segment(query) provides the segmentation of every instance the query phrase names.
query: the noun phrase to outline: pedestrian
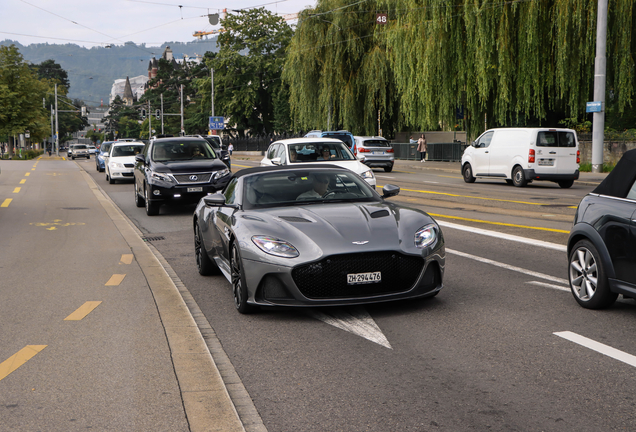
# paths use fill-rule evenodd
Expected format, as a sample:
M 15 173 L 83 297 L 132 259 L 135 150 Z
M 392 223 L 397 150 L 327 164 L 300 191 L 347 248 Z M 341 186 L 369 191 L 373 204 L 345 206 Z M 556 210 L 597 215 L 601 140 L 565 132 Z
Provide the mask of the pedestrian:
M 410 136 L 409 142 L 411 143 L 409 144 L 416 144 L 419 142 L 415 140 L 414 141 L 413 136 Z
M 232 143 L 230 143 L 228 147 L 228 151 L 230 155 L 231 156 L 233 152 L 234 148 Z
M 424 133 L 420 137 L 417 142 L 418 146 L 417 149 L 420 153 L 421 157 L 421 162 L 423 163 L 425 162 L 427 146 L 427 145 Z

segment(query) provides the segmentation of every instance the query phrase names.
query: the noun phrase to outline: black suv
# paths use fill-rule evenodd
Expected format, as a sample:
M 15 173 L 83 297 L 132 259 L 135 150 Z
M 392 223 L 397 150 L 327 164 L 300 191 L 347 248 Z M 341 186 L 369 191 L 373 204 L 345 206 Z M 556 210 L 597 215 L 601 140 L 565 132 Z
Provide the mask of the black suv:
M 222 161 L 226 164 L 229 169 L 231 169 L 231 160 L 229 152 L 226 146 L 223 145 L 221 137 L 217 135 L 192 135 L 193 137 L 197 137 L 206 140 L 212 147 Z
M 595 309 L 611 306 L 621 293 L 625 297 L 636 298 L 636 149 L 626 152 L 613 170 L 599 186 L 582 199 L 577 209 L 573 227 L 568 241 L 569 273 L 570 288 L 577 302 L 583 307 Z
M 155 138 L 146 145 L 143 152 L 135 157 L 134 178 L 135 176 L 134 194 L 137 207 L 145 207 L 147 215 L 151 216 L 159 213 L 160 206 L 165 203 L 191 203 L 198 202 L 200 198 L 208 194 L 224 188 L 231 178 L 230 170 L 218 157 L 205 139 L 192 137 Z

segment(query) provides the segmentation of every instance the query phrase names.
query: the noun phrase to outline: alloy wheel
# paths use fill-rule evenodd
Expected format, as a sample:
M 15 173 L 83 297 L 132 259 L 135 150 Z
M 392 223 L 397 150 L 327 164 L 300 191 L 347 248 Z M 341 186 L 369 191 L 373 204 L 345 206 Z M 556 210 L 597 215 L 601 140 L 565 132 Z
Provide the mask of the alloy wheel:
M 571 285 L 573 293 L 580 299 L 584 301 L 590 301 L 595 294 L 598 286 L 598 272 L 596 260 L 590 250 L 584 247 L 579 247 L 572 256 L 569 268 Z

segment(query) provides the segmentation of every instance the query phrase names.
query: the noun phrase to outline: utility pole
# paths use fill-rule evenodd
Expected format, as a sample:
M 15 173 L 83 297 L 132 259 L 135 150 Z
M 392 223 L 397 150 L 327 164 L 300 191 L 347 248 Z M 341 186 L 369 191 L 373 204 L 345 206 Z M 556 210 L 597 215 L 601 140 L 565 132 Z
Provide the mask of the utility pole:
M 152 137 L 152 133 L 151 120 L 152 116 L 151 111 L 150 101 L 148 99 L 148 111 L 149 129 L 149 135 L 148 139 L 150 140 Z
M 184 118 L 183 99 L 183 84 L 181 84 L 180 88 L 181 116 L 181 136 L 183 136 L 185 135 L 184 124 Z
M 215 69 L 211 68 L 211 116 L 213 117 L 215 116 L 214 99 L 214 70 Z
M 54 111 L 52 103 L 51 105 L 50 113 L 51 121 L 51 151 L 55 150 L 54 149 L 54 124 L 53 113 Z
M 164 133 L 164 127 L 163 110 L 164 110 L 163 105 L 163 93 L 160 94 L 161 104 L 161 130 L 162 136 Z
M 593 93 L 595 102 L 601 102 L 601 111 L 593 113 L 592 160 L 592 172 L 597 173 L 602 173 L 605 112 L 606 61 L 606 42 L 607 26 L 608 0 L 598 0 L 596 53 L 595 64 L 594 87 Z
M 55 138 L 56 156 L 60 157 L 59 156 L 59 130 L 58 109 L 57 88 L 57 84 L 55 84 Z

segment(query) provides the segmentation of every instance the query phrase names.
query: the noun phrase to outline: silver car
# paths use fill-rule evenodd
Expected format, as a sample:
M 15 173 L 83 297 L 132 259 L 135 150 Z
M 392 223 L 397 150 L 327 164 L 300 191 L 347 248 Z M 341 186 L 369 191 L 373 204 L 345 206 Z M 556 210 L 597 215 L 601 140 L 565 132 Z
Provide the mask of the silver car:
M 435 296 L 442 288 L 445 260 L 444 239 L 439 225 L 425 212 L 391 203 L 385 199 L 399 193 L 399 186 L 385 185 L 382 197 L 358 175 L 346 169 L 331 165 L 319 167 L 297 166 L 261 167 L 240 170 L 230 181 L 222 192 L 203 197 L 195 210 L 193 223 L 196 264 L 201 275 L 222 273 L 231 284 L 236 308 L 241 313 L 247 313 L 255 306 L 330 306 L 362 304 L 411 298 Z
M 387 172 L 391 172 L 394 164 L 394 151 L 390 143 L 384 137 L 366 136 L 355 136 L 355 146 L 354 151 L 357 158 L 361 162 L 370 167 L 378 167 L 383 168 Z

